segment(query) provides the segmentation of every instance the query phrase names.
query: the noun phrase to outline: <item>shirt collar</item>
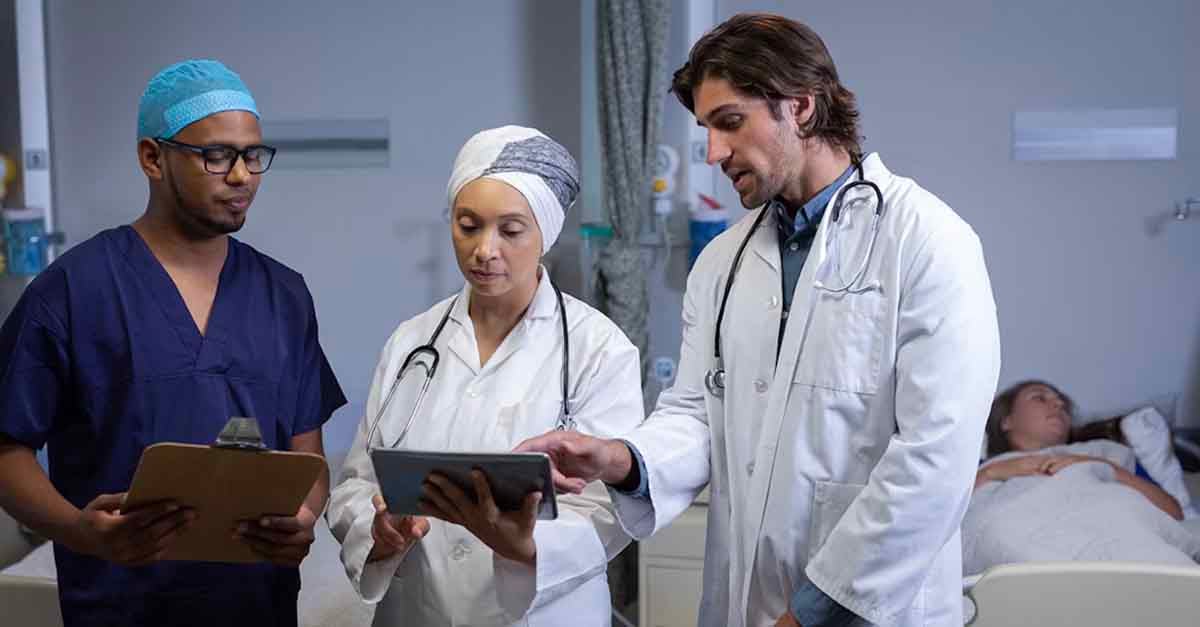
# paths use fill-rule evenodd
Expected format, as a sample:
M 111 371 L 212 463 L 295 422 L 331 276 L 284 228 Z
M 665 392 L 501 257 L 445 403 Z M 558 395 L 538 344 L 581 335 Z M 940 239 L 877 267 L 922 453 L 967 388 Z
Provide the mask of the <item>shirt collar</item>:
M 855 169 L 852 163 L 834 182 L 828 185 L 821 190 L 798 210 L 794 219 L 791 218 L 785 204 L 777 198 L 772 200 L 771 204 L 776 214 L 778 227 L 782 236 L 789 237 L 803 230 L 816 228 L 819 224 L 825 210 L 834 195 L 854 173 Z

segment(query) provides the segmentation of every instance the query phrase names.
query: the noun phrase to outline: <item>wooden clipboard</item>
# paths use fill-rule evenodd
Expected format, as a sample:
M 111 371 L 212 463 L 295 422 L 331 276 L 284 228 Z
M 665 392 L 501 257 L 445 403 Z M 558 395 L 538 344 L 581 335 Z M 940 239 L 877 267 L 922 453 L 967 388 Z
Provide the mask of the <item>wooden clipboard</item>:
M 242 563 L 265 561 L 244 543 L 233 539 L 232 535 L 237 522 L 267 515 L 292 516 L 296 514 L 325 467 L 324 457 L 310 453 L 267 451 L 175 443 L 159 443 L 147 447 L 143 452 L 122 509 L 126 511 L 169 498 L 196 510 L 197 518 L 190 529 L 174 541 L 163 559 Z

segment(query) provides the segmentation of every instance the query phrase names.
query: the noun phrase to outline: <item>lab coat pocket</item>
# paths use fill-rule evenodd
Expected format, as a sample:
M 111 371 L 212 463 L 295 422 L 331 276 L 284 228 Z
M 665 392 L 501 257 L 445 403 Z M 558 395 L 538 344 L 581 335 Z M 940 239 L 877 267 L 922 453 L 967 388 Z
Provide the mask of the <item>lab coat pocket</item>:
M 883 315 L 885 299 L 881 288 L 876 287 L 860 292 L 834 293 L 816 289 L 812 297 L 818 299 L 812 315 L 803 353 L 799 357 L 794 382 L 809 386 L 861 394 L 874 394 L 878 389 L 883 337 Z
M 817 481 L 814 486 L 808 543 L 808 556 L 809 562 L 822 547 L 830 534 L 837 525 L 854 500 L 866 485 L 850 484 L 822 481 Z

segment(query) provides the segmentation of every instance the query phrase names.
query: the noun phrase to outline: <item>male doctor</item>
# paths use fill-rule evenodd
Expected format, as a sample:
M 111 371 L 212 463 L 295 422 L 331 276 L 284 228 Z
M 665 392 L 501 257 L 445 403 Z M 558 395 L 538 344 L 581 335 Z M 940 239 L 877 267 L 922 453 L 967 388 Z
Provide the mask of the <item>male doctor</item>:
M 707 483 L 710 488 L 701 626 L 889 624 L 894 625 L 962 625 L 960 525 L 970 494 L 986 417 L 998 376 L 1000 359 L 996 312 L 978 236 L 949 207 L 911 180 L 891 173 L 877 154 L 862 154 L 854 95 L 842 85 L 823 41 L 807 26 L 775 15 L 737 15 L 701 38 L 674 77 L 672 91 L 708 132 L 708 162 L 720 165 L 751 214 L 706 246 L 689 278 L 683 308 L 683 334 L 678 377 L 646 422 L 621 440 L 603 440 L 568 431 L 546 434 L 517 447 L 551 454 L 559 487 L 575 491 L 596 478 L 609 484 L 623 526 L 639 539 L 662 529 L 687 507 Z

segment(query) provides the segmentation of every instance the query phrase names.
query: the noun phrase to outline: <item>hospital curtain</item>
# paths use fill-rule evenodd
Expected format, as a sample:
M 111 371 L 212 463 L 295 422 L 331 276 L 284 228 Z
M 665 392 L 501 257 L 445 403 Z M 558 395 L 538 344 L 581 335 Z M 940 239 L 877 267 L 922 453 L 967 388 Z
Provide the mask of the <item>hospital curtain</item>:
M 665 60 L 669 22 L 669 2 L 665 0 L 603 0 L 597 3 L 597 23 L 600 126 L 604 204 L 614 235 L 598 261 L 600 308 L 620 327 L 640 351 L 644 376 L 648 350 L 646 270 L 639 244 L 643 217 L 650 207 L 652 168 L 659 131 L 659 121 L 668 78 Z

